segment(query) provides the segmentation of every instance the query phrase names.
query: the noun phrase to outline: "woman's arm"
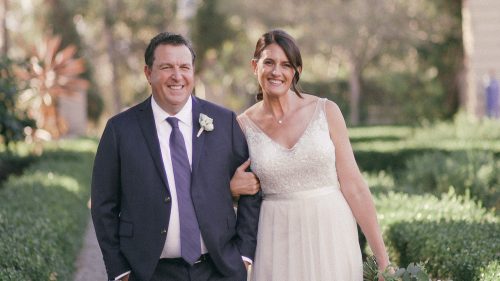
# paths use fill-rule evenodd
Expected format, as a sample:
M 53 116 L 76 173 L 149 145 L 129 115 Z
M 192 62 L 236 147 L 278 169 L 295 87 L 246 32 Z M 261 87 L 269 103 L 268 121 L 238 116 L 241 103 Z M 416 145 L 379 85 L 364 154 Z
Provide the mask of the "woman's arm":
M 326 107 L 326 112 L 329 126 L 330 136 L 335 146 L 336 165 L 339 182 L 340 182 L 341 190 L 349 205 L 357 222 L 360 226 L 376 258 L 380 270 L 384 270 L 389 264 L 389 260 L 376 215 L 376 210 L 371 193 L 363 178 L 355 160 L 353 151 L 349 140 L 347 128 L 341 112 L 337 105 L 333 102 L 327 100 Z

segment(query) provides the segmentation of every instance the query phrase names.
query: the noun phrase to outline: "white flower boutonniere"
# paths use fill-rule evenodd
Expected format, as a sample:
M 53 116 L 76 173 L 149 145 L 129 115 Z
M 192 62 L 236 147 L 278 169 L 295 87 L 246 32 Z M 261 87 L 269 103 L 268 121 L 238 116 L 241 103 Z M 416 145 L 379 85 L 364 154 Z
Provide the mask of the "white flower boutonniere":
M 201 127 L 197 134 L 197 137 L 199 137 L 203 131 L 208 131 L 206 132 L 212 131 L 214 130 L 213 119 L 202 113 L 200 113 L 199 118 L 199 123 Z

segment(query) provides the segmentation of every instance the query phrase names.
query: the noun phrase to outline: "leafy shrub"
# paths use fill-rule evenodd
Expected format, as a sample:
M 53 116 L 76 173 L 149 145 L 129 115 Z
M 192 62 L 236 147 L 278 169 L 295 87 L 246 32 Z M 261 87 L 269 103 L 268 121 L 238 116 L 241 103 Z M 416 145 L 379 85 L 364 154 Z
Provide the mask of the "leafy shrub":
M 457 195 L 453 189 L 450 189 L 447 194 L 443 194 L 439 197 L 431 194 L 414 195 L 403 193 L 390 192 L 387 194 L 381 194 L 374 197 L 378 215 L 382 229 L 385 229 L 396 223 L 403 221 L 409 222 L 416 221 L 456 221 L 479 222 L 499 222 L 499 218 L 479 205 L 468 197 Z
M 480 279 L 482 281 L 496 281 L 500 280 L 500 262 L 497 258 L 497 260 L 490 263 L 485 267 L 481 268 Z
M 376 173 L 371 173 L 363 172 L 363 177 L 366 181 L 369 187 L 372 194 L 377 195 L 380 193 L 386 193 L 390 191 L 394 191 L 396 187 L 394 178 L 392 174 L 383 170 Z
M 431 194 L 415 195 L 391 192 L 374 196 L 381 226 L 386 236 L 385 240 L 389 248 L 391 260 L 403 265 L 412 262 L 425 262 L 427 272 L 435 277 L 443 278 L 452 276 L 454 280 L 480 280 L 478 279 L 454 279 L 461 275 L 472 277 L 479 276 L 481 270 L 489 274 L 491 269 L 486 270 L 487 266 L 494 260 L 499 258 L 500 237 L 496 234 L 500 231 L 500 218 L 493 213 L 483 208 L 468 197 L 457 195 L 453 188 L 439 198 Z M 466 236 L 461 234 L 467 232 Z
M 376 105 L 381 107 L 384 111 L 384 115 L 391 117 L 393 124 L 416 124 L 425 119 L 430 120 L 441 119 L 451 113 L 446 111 L 443 107 L 445 99 L 445 91 L 439 80 L 418 72 L 383 71 L 373 76 L 363 80 L 363 89 L 371 94 L 363 96 L 363 107 Z
M 19 94 L 19 90 L 17 82 L 17 78 L 14 74 L 13 66 L 16 64 L 7 58 L 1 56 L 0 61 L 0 143 L 4 143 L 7 149 L 10 148 L 9 144 L 23 139 L 25 135 L 23 129 L 27 126 L 35 127 L 34 121 L 28 117 L 26 110 L 21 110 L 17 105 L 17 99 Z
M 399 268 L 391 263 L 387 269 L 382 272 L 379 270 L 374 256 L 369 256 L 363 264 L 363 281 L 379 281 L 378 276 L 381 275 L 383 276 L 385 281 L 429 281 L 429 277 L 425 270 L 424 266 L 422 264 L 418 264 L 410 263 L 407 268 Z M 391 268 L 394 272 L 390 272 Z
M 462 221 L 420 221 L 409 223 L 403 222 L 392 225 L 387 233 L 392 244 L 400 254 L 400 262 L 404 264 L 412 260 L 420 260 L 427 261 L 426 267 L 431 275 L 441 278 L 448 278 L 459 281 L 481 280 L 481 273 L 493 262 L 500 258 L 500 223 L 484 222 L 485 223 Z M 487 268 L 488 274 L 495 274 L 490 272 L 491 268 Z
M 485 119 L 479 119 L 472 117 L 464 112 L 460 112 L 454 116 L 453 122 L 439 122 L 432 124 L 427 124 L 418 130 L 415 131 L 415 139 L 421 141 L 433 141 L 437 140 L 439 141 L 451 139 L 452 140 L 460 140 L 464 141 L 469 140 L 478 140 L 483 141 L 487 140 L 496 141 L 500 138 L 500 124 L 497 120 Z
M 81 146 L 70 150 L 66 147 L 80 145 L 81 141 L 74 141 L 62 145 L 59 151 L 49 149 L 40 160 L 25 170 L 23 175 L 16 177 L 11 177 L 5 182 L 5 186 L 0 192 L 0 280 L 71 280 L 74 268 L 74 262 L 80 247 L 88 217 L 88 212 L 86 205 L 89 195 L 90 176 L 93 157 L 92 150 L 87 150 L 88 146 L 95 148 L 95 143 L 84 142 L 83 149 Z
M 20 174 L 23 170 L 25 168 L 36 159 L 34 156 L 20 156 L 15 154 L 9 153 L 4 154 L 0 154 L 0 186 L 3 181 L 7 179 L 9 175 L 14 174 Z
M 435 153 L 428 153 L 409 159 L 406 164 L 406 169 L 402 174 L 398 182 L 402 186 L 407 190 L 419 193 L 428 192 L 435 194 L 446 193 L 453 186 L 457 193 L 463 195 L 470 194 L 472 198 L 479 200 L 488 208 L 492 207 L 500 210 L 500 172 L 500 161 L 496 160 L 492 152 L 486 151 L 456 151 L 448 154 L 439 152 Z
M 384 170 L 394 174 L 405 169 L 405 163 L 410 159 L 427 152 L 438 151 L 437 149 L 423 148 L 414 148 L 408 147 L 403 144 L 401 148 L 395 147 L 395 144 L 388 144 L 388 149 L 379 150 L 371 145 L 363 149 L 359 149 L 359 145 L 354 152 L 358 164 L 363 171 L 370 172 L 375 172 Z

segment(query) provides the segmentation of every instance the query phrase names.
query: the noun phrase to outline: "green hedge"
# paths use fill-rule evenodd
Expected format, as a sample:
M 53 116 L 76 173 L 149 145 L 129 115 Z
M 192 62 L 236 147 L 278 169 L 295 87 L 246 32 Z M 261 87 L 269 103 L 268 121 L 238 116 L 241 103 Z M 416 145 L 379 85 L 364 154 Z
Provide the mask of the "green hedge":
M 21 156 L 16 154 L 6 153 L 2 153 L 0 156 L 0 184 L 5 180 L 12 174 L 19 174 L 31 163 L 35 160 L 35 156 Z
M 485 207 L 500 210 L 500 167 L 500 160 L 495 159 L 493 152 L 489 151 L 483 151 L 471 150 L 469 151 L 456 151 L 448 153 L 437 152 L 435 153 L 428 153 L 409 159 L 406 164 L 406 168 L 399 177 L 398 185 L 408 191 L 416 193 L 422 193 L 429 192 L 438 195 L 442 193 L 446 193 L 450 187 L 454 187 L 457 193 L 462 195 L 469 194 L 473 198 L 482 202 Z
M 392 244 L 400 254 L 400 263 L 405 264 L 417 260 L 427 262 L 426 267 L 427 271 L 433 276 L 441 278 L 449 278 L 456 281 L 486 280 L 480 276 L 492 276 L 500 274 L 498 264 L 494 265 L 500 258 L 500 223 L 484 223 L 461 221 L 441 221 L 437 222 L 431 221 L 420 221 L 409 223 L 403 222 L 392 225 L 388 232 L 388 236 Z
M 497 260 L 490 263 L 485 267 L 481 269 L 480 278 L 481 281 L 496 281 L 500 280 L 500 260 L 498 257 Z
M 378 215 L 381 225 L 384 229 L 396 223 L 403 221 L 457 221 L 482 222 L 489 222 L 500 223 L 500 218 L 493 213 L 481 207 L 475 202 L 469 198 L 462 196 L 456 194 L 453 188 L 439 197 L 430 194 L 414 195 L 397 192 L 390 192 L 387 194 L 380 194 L 374 197 Z
M 462 196 L 456 195 L 453 189 L 439 198 L 431 194 L 417 195 L 391 192 L 374 196 L 380 222 L 385 234 L 385 239 L 390 251 L 390 256 L 393 261 L 399 264 L 405 265 L 411 262 L 427 262 L 426 269 L 433 277 L 446 278 L 453 277 L 453 280 L 489 280 L 487 279 L 477 279 L 477 276 L 492 274 L 491 270 L 495 270 L 491 262 L 499 258 L 500 248 L 500 222 L 498 217 L 493 213 L 486 210 L 469 198 Z M 460 276 L 465 276 L 464 279 L 456 279 Z M 467 276 L 476 279 L 467 279 Z M 467 232 L 466 236 L 461 234 Z
M 71 280 L 74 269 L 74 262 L 81 245 L 83 236 L 88 218 L 88 210 L 86 206 L 89 196 L 90 177 L 95 148 L 95 142 L 89 141 L 73 141 L 60 143 L 55 147 L 48 149 L 36 163 L 26 169 L 22 176 L 8 178 L 0 192 L 0 280 L 22 281 L 27 280 Z

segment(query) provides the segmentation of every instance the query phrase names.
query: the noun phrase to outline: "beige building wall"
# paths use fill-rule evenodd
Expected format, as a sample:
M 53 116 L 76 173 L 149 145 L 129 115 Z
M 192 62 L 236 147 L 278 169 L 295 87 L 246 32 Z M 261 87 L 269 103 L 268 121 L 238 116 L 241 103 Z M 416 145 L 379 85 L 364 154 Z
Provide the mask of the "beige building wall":
M 466 54 L 468 60 L 469 74 L 467 79 L 469 84 L 468 91 L 471 92 L 467 95 L 478 97 L 473 105 L 475 113 L 479 116 L 484 116 L 485 110 L 485 98 L 484 89 L 487 78 L 490 71 L 494 71 L 497 79 L 500 79 L 500 0 L 464 0 L 464 43 Z
M 87 105 L 86 92 L 82 92 L 70 96 L 64 97 L 60 97 L 58 101 L 59 102 L 58 106 L 60 116 L 65 120 L 68 126 L 68 131 L 64 137 L 69 137 L 82 136 L 86 134 L 87 130 Z

